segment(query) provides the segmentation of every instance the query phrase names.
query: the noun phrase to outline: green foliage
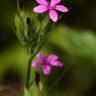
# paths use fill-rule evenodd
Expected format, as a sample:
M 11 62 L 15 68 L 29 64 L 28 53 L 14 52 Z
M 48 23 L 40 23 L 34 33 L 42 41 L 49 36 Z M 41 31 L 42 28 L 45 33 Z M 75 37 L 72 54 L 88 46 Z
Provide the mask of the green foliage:
M 55 32 L 55 37 L 53 32 L 53 35 L 50 36 L 50 42 L 54 44 L 56 44 L 57 47 L 58 45 L 61 50 L 65 50 L 66 52 L 72 56 L 75 56 L 77 58 L 81 58 L 82 60 L 85 59 L 87 63 L 88 62 L 96 64 L 96 50 L 95 52 L 96 46 L 96 37 L 94 33 L 95 32 L 93 32 L 90 30 L 86 30 L 74 29 L 66 27 L 60 26 L 61 27 L 57 27 L 59 28 L 55 30 L 59 30 Z
M 34 13 L 34 16 L 31 12 L 31 15 L 26 15 L 28 14 L 23 11 L 20 11 L 18 15 L 17 13 L 15 16 L 15 28 L 14 30 L 21 43 L 22 44 L 29 50 L 27 51 L 33 52 L 35 48 L 36 49 L 37 47 L 37 49 L 41 46 L 43 41 L 46 41 L 47 37 L 46 39 L 48 33 L 53 29 L 53 23 L 51 22 L 50 21 L 47 15 L 46 14 L 42 15 L 38 16 L 40 15 Z
M 96 80 L 95 78 L 96 72 L 96 50 L 95 52 L 96 46 L 96 36 L 93 31 L 89 30 L 84 30 L 76 29 L 64 26 L 59 26 L 52 34 L 49 39 L 46 45 L 47 46 L 46 49 L 47 51 L 48 49 L 49 53 L 57 53 L 59 57 L 64 64 L 64 69 L 63 67 L 61 72 L 57 74 L 56 72 L 60 70 L 54 70 L 52 74 L 45 80 L 47 80 L 47 84 L 49 91 L 49 93 L 52 93 L 48 96 L 58 96 L 58 94 L 61 96 L 80 96 L 78 95 L 82 96 L 83 92 L 87 93 L 90 87 L 91 89 L 94 85 Z M 56 77 L 54 75 L 55 73 Z M 51 91 L 50 89 L 51 87 Z M 89 96 L 91 96 L 90 94 Z M 92 96 L 94 96 L 93 94 Z

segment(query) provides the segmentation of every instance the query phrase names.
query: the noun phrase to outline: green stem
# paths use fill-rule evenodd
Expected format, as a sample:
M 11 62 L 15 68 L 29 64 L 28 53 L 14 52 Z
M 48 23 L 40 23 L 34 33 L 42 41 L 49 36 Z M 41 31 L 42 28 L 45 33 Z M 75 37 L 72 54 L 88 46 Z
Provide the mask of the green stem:
M 26 80 L 26 84 L 25 85 L 28 90 L 29 87 L 30 78 L 31 70 L 31 66 L 32 58 L 29 58 L 28 65 L 27 73 Z
M 42 43 L 37 47 L 35 52 L 31 50 L 31 52 L 29 51 L 29 53 L 30 55 L 29 55 L 28 69 L 27 69 L 27 74 L 26 74 L 26 82 L 25 82 L 25 85 L 27 89 L 29 89 L 33 81 L 31 81 L 31 83 L 30 83 L 30 75 L 31 75 L 31 63 L 32 63 L 32 61 L 35 56 L 39 52 L 43 45 L 44 45 L 45 42 L 46 42 L 47 37 L 45 38 L 45 36 L 41 38 Z M 30 53 L 31 53 L 31 54 Z
M 39 51 L 37 51 L 34 53 L 33 51 L 29 57 L 28 66 L 26 77 L 26 80 L 25 85 L 28 90 L 30 86 L 30 81 L 31 69 L 31 64 L 33 59 L 37 53 Z M 32 54 L 33 52 L 33 56 Z M 31 57 L 31 55 L 32 55 L 32 56 Z

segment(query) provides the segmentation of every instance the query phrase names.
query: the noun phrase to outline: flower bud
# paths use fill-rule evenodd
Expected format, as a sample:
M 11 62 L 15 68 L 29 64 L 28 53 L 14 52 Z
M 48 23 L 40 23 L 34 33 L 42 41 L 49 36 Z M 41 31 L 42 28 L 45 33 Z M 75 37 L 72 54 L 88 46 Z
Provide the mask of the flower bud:
M 35 72 L 35 82 L 38 88 L 40 81 L 40 73 L 39 72 Z
M 20 11 L 22 11 L 24 8 L 24 0 L 18 0 L 18 6 Z

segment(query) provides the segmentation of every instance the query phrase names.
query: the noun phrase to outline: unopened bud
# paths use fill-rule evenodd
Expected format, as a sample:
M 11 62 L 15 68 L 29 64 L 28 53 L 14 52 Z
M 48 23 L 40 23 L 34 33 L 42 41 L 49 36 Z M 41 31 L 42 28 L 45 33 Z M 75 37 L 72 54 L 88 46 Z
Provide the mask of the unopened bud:
M 40 73 L 39 72 L 35 72 L 35 82 L 38 88 L 40 81 Z

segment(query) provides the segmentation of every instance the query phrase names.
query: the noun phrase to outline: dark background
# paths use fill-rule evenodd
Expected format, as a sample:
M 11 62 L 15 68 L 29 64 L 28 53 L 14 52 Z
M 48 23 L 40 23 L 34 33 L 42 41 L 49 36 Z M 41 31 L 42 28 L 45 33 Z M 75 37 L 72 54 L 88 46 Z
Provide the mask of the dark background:
M 67 13 L 63 16 L 62 20 L 59 21 L 58 25 L 54 31 L 54 32 L 50 33 L 49 39 L 41 51 L 47 55 L 52 53 L 56 53 L 64 64 L 64 67 L 61 69 L 55 69 L 54 67 L 52 74 L 51 73 L 48 77 L 44 77 L 46 78 L 46 83 L 48 87 L 49 95 L 52 96 L 96 96 L 96 0 L 62 0 L 62 3 L 68 7 L 70 9 L 68 13 Z M 25 49 L 20 43 L 13 30 L 14 20 L 14 16 L 17 11 L 17 1 L 15 0 L 1 0 L 0 3 L 0 82 L 1 86 L 0 89 L 3 89 L 3 87 L 6 89 L 5 87 L 8 86 L 7 90 L 10 86 L 14 89 L 19 90 L 22 86 L 24 76 L 27 62 L 27 58 Z M 32 7 L 33 1 L 31 0 L 25 0 L 24 3 L 24 7 L 26 11 L 31 10 L 32 10 L 33 6 Z M 57 82 L 54 84 L 55 80 Z

